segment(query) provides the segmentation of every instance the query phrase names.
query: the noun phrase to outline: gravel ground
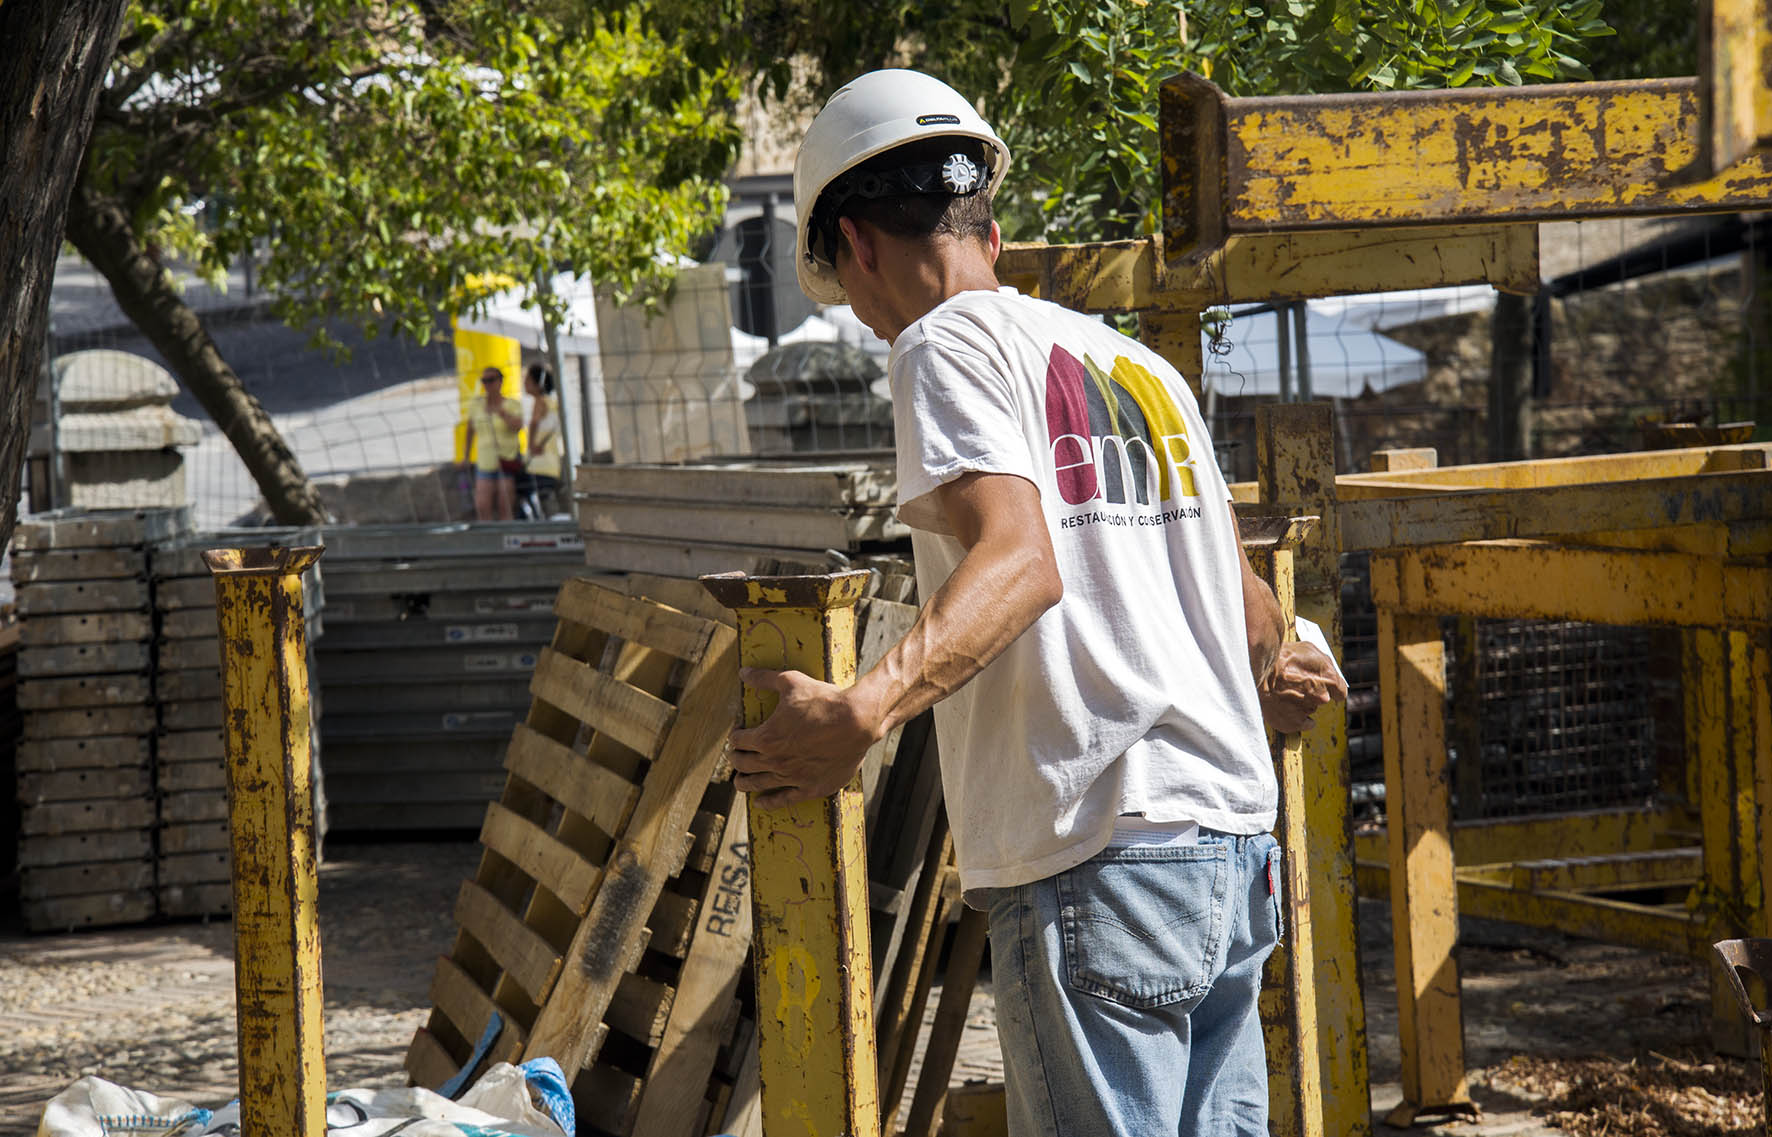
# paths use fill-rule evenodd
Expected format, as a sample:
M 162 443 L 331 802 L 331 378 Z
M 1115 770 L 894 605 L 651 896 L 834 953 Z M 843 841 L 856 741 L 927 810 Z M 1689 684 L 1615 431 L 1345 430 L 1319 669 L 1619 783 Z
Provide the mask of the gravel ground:
M 1474 1098 L 1485 1108 L 1482 1122 L 1444 1124 L 1447 1137 L 1613 1137 L 1742 1137 L 1762 1131 L 1758 1075 L 1748 1063 L 1715 1057 L 1708 1047 L 1706 974 L 1693 962 L 1470 919 L 1463 930 L 1466 1053 Z M 0 927 L 0 1136 L 33 1134 L 43 1102 L 85 1073 L 214 1108 L 233 1097 L 236 1074 L 230 924 L 213 922 L 35 937 Z M 475 870 L 479 846 L 467 843 L 330 846 L 321 875 L 320 905 L 324 950 L 328 1084 L 334 1087 L 404 1085 L 401 1063 L 413 1030 L 426 1019 L 432 963 L 453 938 L 452 906 L 460 881 Z M 1375 1106 L 1380 1114 L 1399 1099 L 1396 1013 L 1387 906 L 1362 901 L 1360 923 Z M 974 996 L 956 1079 L 1001 1077 L 987 976 Z
M 43 1102 L 86 1073 L 212 1108 L 233 1098 L 237 1079 L 231 924 L 218 921 L 47 936 L 26 936 L 14 929 L 0 930 L 0 1134 L 32 1134 Z M 328 1085 L 336 1087 L 402 1085 L 405 1047 L 428 1013 L 432 959 L 448 949 L 455 930 L 450 911 L 461 879 L 473 873 L 480 851 L 475 843 L 349 846 L 330 844 L 320 880 Z

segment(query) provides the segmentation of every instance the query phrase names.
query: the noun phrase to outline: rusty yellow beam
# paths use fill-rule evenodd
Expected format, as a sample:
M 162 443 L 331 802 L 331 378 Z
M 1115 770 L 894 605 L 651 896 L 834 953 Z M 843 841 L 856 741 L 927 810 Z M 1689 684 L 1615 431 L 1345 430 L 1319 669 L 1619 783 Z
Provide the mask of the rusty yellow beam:
M 830 798 L 772 811 L 750 806 L 753 913 L 763 1128 L 769 1134 L 799 1133 L 878 1137 L 880 1124 L 873 1008 L 863 804 L 859 778 Z M 869 574 L 854 572 L 824 576 L 748 577 L 738 574 L 701 578 L 710 593 L 737 614 L 741 664 L 777 670 L 793 670 L 842 687 L 854 682 L 856 670 L 856 608 Z M 742 718 L 747 726 L 762 723 L 775 708 L 776 693 L 745 687 Z
M 1700 20 L 1701 147 L 1700 170 L 1707 174 L 1721 173 L 1756 152 L 1772 147 L 1772 74 L 1767 73 L 1767 51 L 1772 48 L 1772 0 L 1702 0 Z
M 1712 626 L 1727 624 L 1772 626 L 1772 566 L 1727 564 L 1717 559 L 1673 553 L 1562 547 L 1517 540 L 1374 552 L 1370 561 L 1373 603 L 1407 612 L 1499 619 L 1572 620 L 1617 625 Z
M 1772 518 L 1772 471 L 1755 471 L 1649 478 L 1637 481 L 1553 486 L 1513 490 L 1456 490 L 1437 495 L 1345 502 L 1337 510 L 1343 550 L 1398 548 L 1516 537 L 1544 538 L 1605 531 L 1706 523 L 1727 523 Z
M 1564 932 L 1618 945 L 1695 957 L 1709 946 L 1698 942 L 1690 915 L 1680 906 L 1650 906 L 1565 891 L 1527 891 L 1500 884 L 1460 877 L 1456 886 L 1457 908 L 1462 914 Z M 1361 895 L 1383 897 L 1393 888 L 1389 867 L 1383 862 L 1362 860 L 1357 866 Z
M 1232 99 L 1199 75 L 1180 75 L 1163 82 L 1161 99 L 1165 253 L 1172 262 L 1218 246 L 1232 234 L 1289 230 L 1560 219 L 1763 209 L 1772 204 L 1772 168 L 1763 154 L 1754 154 L 1712 178 L 1701 178 L 1700 90 L 1696 78 L 1492 88 Z
M 1683 808 L 1668 807 L 1646 810 L 1631 809 L 1578 811 L 1515 819 L 1498 819 L 1458 822 L 1452 831 L 1456 863 L 1463 867 L 1513 862 L 1524 849 L 1546 858 L 1576 857 L 1607 852 L 1642 852 L 1671 847 L 1696 831 L 1696 820 Z M 1383 828 L 1355 834 L 1355 854 L 1361 862 L 1382 860 L 1386 854 L 1388 834 Z
M 1317 1048 L 1325 1132 L 1350 1137 L 1371 1132 L 1370 1081 L 1363 992 L 1360 980 L 1351 830 L 1345 707 L 1335 703 L 1317 711 L 1312 728 L 1300 737 L 1300 792 L 1305 803 L 1304 842 L 1287 852 L 1309 882 L 1309 910 L 1315 959 Z M 1333 419 L 1328 404 L 1285 404 L 1260 406 L 1257 413 L 1257 493 L 1263 510 L 1289 516 L 1320 515 L 1318 531 L 1298 548 L 1293 559 L 1296 613 L 1318 624 L 1337 653 L 1342 645 L 1339 539 L 1335 532 Z
M 1540 286 L 1537 229 L 1529 224 L 1242 235 L 1194 260 L 1165 266 L 1160 237 L 1074 245 L 1006 244 L 996 264 L 999 281 L 1069 308 L 1092 313 L 1130 312 L 1153 308 L 1200 308 L 1215 304 L 1268 302 L 1380 291 L 1487 283 L 1505 291 L 1528 293 Z
M 1405 1128 L 1423 1113 L 1474 1113 L 1465 1072 L 1459 966 L 1457 961 L 1458 921 L 1444 727 L 1445 674 L 1444 649 L 1437 618 L 1378 609 L 1378 650 L 1392 913 L 1403 1100 L 1386 1121 Z
M 310 721 L 302 573 L 320 557 L 320 548 L 215 549 L 204 554 L 215 580 L 223 675 L 224 741 L 228 786 L 242 1134 L 246 1137 L 320 1137 L 326 1130 L 322 991 Z
M 1628 890 L 1643 888 L 1689 886 L 1697 881 L 1701 870 L 1701 848 L 1695 847 L 1524 860 L 1485 865 L 1459 866 L 1457 879 L 1509 886 L 1530 891 L 1593 892 Z
M 1768 469 L 1772 464 L 1772 442 L 1475 464 L 1449 467 L 1425 466 L 1402 468 L 1391 463 L 1382 471 L 1339 475 L 1337 487 L 1404 484 L 1447 489 L 1521 489 Z

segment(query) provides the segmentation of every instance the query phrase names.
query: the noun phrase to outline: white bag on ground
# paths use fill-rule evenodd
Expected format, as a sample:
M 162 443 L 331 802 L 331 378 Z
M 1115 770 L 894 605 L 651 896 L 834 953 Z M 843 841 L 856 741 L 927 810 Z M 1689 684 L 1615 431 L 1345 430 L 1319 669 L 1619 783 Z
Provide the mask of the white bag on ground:
M 403 1137 L 573 1137 L 534 1101 L 523 1069 L 501 1062 L 493 1066 L 456 1102 L 423 1088 L 349 1089 L 328 1094 L 326 1125 L 331 1137 L 383 1137 L 396 1131 Z M 84 1077 L 57 1096 L 46 1106 L 36 1137 L 231 1137 L 239 1132 L 239 1101 L 211 1113 L 187 1102 L 122 1087 L 95 1077 Z

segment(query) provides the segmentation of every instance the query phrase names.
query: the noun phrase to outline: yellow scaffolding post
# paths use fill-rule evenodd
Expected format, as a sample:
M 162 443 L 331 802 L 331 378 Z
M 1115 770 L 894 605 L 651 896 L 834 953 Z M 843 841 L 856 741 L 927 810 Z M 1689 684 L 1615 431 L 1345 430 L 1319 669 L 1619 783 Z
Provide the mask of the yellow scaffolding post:
M 764 1130 L 774 1137 L 877 1137 L 880 1130 L 874 1026 L 863 802 L 858 779 L 830 798 L 775 810 L 750 809 L 759 1056 Z M 856 606 L 869 575 L 863 571 L 820 576 L 752 577 L 736 574 L 701 578 L 710 593 L 737 614 L 742 665 L 794 671 L 843 687 L 854 682 L 856 669 Z M 759 725 L 775 709 L 776 693 L 745 688 L 742 719 L 747 726 Z
M 1438 617 L 1378 609 L 1379 675 L 1383 721 L 1387 827 L 1390 849 L 1392 910 L 1403 1101 L 1386 1119 L 1388 1124 L 1406 1128 L 1422 1113 L 1474 1113 L 1465 1072 L 1459 971 L 1455 951 L 1459 935 L 1444 722 L 1445 675 L 1444 652 Z
M 301 574 L 321 556 L 321 548 L 273 548 L 209 550 L 204 557 L 215 579 L 224 686 L 224 732 L 231 840 L 242 1134 L 246 1137 L 321 1137 L 326 1128 L 321 979 L 305 625 Z
M 1282 892 L 1285 917 L 1282 945 L 1268 959 L 1260 1001 L 1269 1066 L 1270 1132 L 1275 1137 L 1322 1137 L 1326 1134 L 1317 1009 L 1318 998 L 1308 850 L 1310 813 L 1306 789 L 1303 735 L 1274 736 L 1271 741 L 1280 789 L 1279 820 L 1275 832 L 1285 852 Z M 1271 585 L 1289 627 L 1295 614 L 1295 549 L 1311 535 L 1319 518 L 1260 518 L 1275 528 L 1272 536 L 1257 532 L 1250 518 L 1242 521 L 1243 546 L 1256 572 Z
M 1345 707 L 1335 703 L 1317 711 L 1312 729 L 1300 736 L 1300 790 L 1305 809 L 1304 838 L 1287 855 L 1299 861 L 1310 884 L 1309 905 L 1315 959 L 1317 1043 L 1325 1131 L 1346 1137 L 1370 1133 L 1370 1089 L 1364 1006 L 1359 967 Z M 1332 408 L 1324 403 L 1266 405 L 1257 411 L 1258 467 L 1261 507 L 1265 512 L 1319 516 L 1319 532 L 1296 553 L 1296 613 L 1319 625 L 1333 648 L 1341 650 L 1339 555 L 1341 546 L 1336 500 Z

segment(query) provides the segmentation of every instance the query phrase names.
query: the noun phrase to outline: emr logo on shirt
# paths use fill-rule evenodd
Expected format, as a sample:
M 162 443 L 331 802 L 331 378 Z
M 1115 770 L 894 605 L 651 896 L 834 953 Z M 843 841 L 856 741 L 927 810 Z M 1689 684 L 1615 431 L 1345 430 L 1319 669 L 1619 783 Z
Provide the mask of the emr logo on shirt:
M 1153 479 L 1159 504 L 1175 497 L 1198 497 L 1189 442 L 1181 411 L 1160 380 L 1144 367 L 1123 356 L 1117 357 L 1107 373 L 1085 354 L 1081 360 L 1055 345 L 1048 360 L 1046 411 L 1052 457 L 1061 496 L 1067 504 L 1078 505 L 1100 498 L 1108 502 L 1150 504 Z

